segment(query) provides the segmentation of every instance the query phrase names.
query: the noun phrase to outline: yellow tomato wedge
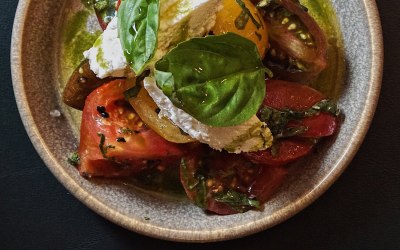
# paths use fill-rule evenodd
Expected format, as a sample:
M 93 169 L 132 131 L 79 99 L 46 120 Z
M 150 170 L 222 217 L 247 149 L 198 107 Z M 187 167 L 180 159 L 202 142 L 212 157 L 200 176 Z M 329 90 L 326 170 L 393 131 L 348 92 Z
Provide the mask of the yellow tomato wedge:
M 266 25 L 263 19 L 255 6 L 251 2 L 250 0 L 223 0 L 223 8 L 217 13 L 216 22 L 212 29 L 213 33 L 217 35 L 222 34 L 229 32 L 235 33 L 244 37 L 250 40 L 255 43 L 258 49 L 261 58 L 263 58 L 267 49 L 269 46 L 268 39 L 268 35 Z M 251 15 L 247 14 L 250 13 Z
M 195 140 L 189 136 L 184 134 L 181 130 L 168 119 L 166 117 L 160 118 L 157 111 L 158 107 L 157 106 L 144 88 L 141 88 L 137 96 L 129 99 L 129 102 L 134 109 L 143 121 L 147 125 L 162 137 L 168 141 L 176 143 L 186 143 L 191 142 Z

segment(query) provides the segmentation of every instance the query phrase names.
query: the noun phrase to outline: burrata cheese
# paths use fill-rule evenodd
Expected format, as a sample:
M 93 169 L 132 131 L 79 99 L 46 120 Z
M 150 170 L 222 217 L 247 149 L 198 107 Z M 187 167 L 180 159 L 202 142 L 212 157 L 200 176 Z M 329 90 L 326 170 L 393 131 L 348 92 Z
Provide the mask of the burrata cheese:
M 146 77 L 143 83 L 144 87 L 160 109 L 159 116 L 164 116 L 171 120 L 176 125 L 182 129 L 186 133 L 193 138 L 203 143 L 207 144 L 211 147 L 217 150 L 225 150 L 232 153 L 252 152 L 269 148 L 272 145 L 273 137 L 269 128 L 254 115 L 252 118 L 240 125 L 225 127 L 213 127 L 202 123 L 181 109 L 173 105 L 171 101 L 158 87 L 154 78 L 155 77 Z
M 187 40 L 194 37 L 200 37 L 208 33 L 215 23 L 216 18 L 216 14 L 222 7 L 222 0 L 165 0 L 160 2 L 160 21 L 157 39 L 157 48 L 149 66 L 152 67 L 153 64 L 164 56 L 169 50 L 180 42 Z M 114 17 L 100 37 L 95 42 L 92 48 L 84 52 L 84 57 L 89 60 L 90 68 L 100 79 L 110 76 L 115 77 L 122 77 L 127 75 L 129 65 L 126 60 L 118 33 L 118 18 Z

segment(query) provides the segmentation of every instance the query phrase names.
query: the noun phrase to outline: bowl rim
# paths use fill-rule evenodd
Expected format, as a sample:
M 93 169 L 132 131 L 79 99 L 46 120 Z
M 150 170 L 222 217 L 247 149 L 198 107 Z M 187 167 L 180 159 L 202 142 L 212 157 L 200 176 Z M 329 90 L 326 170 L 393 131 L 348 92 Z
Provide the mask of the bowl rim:
M 168 240 L 184 242 L 206 242 L 227 240 L 246 236 L 272 227 L 290 218 L 308 206 L 324 193 L 337 179 L 347 167 L 355 155 L 364 140 L 373 118 L 378 101 L 381 86 L 383 70 L 383 41 L 381 24 L 376 2 L 372 0 L 362 0 L 367 14 L 367 20 L 370 27 L 371 57 L 372 55 L 371 74 L 365 105 L 358 124 L 360 128 L 351 138 L 341 157 L 337 160 L 330 173 L 313 189 L 306 195 L 285 208 L 268 221 L 262 220 L 256 227 L 246 224 L 233 228 L 205 231 L 177 230 L 159 227 L 135 220 L 126 215 L 114 210 L 84 190 L 69 176 L 55 157 L 51 154 L 51 150 L 47 147 L 34 121 L 31 111 L 28 107 L 28 99 L 24 90 L 24 85 L 22 55 L 22 49 L 25 24 L 27 20 L 27 13 L 33 0 L 20 0 L 17 8 L 13 26 L 10 57 L 12 78 L 14 93 L 21 118 L 30 140 L 46 165 L 53 174 L 75 197 L 96 213 L 113 222 L 125 228 L 147 236 Z

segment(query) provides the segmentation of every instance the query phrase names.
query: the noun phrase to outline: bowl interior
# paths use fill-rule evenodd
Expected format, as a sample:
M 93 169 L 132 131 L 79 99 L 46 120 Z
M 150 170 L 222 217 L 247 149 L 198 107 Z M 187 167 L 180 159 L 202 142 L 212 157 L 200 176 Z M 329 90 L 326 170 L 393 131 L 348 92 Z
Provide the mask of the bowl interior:
M 115 180 L 87 180 L 80 177 L 77 171 L 67 163 L 67 154 L 76 150 L 78 142 L 74 124 L 60 98 L 59 88 L 60 82 L 59 62 L 60 50 L 59 41 L 62 16 L 67 1 L 58 1 L 46 0 L 38 1 L 20 0 L 14 25 L 11 61 L 15 94 L 22 119 L 33 144 L 51 171 L 75 196 L 92 209 L 106 218 L 122 226 L 140 233 L 159 238 L 182 241 L 210 241 L 221 240 L 244 236 L 270 227 L 288 218 L 298 212 L 322 194 L 344 170 L 357 150 L 365 135 L 374 112 L 379 93 L 382 68 L 382 45 L 379 21 L 374 1 L 364 0 L 343 1 L 333 0 L 332 3 L 342 30 L 347 72 L 343 92 L 339 99 L 339 104 L 344 115 L 340 130 L 336 137 L 323 142 L 315 153 L 298 163 L 291 169 L 289 177 L 282 188 L 271 200 L 267 202 L 263 211 L 250 211 L 246 213 L 228 216 L 219 216 L 207 215 L 184 199 L 159 195 L 141 190 L 125 181 Z M 61 116 L 49 115 L 56 110 L 61 111 Z

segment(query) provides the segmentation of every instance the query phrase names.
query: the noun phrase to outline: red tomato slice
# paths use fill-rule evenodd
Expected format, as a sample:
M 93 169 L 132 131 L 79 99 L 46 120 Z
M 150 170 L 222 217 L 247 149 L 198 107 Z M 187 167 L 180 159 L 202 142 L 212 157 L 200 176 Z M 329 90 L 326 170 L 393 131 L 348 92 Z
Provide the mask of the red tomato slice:
M 229 154 L 225 152 L 211 151 L 205 153 L 184 157 L 184 163 L 180 169 L 181 182 L 189 198 L 197 205 L 208 211 L 222 215 L 233 214 L 246 211 L 250 209 L 255 208 L 263 203 L 271 197 L 282 183 L 286 174 L 286 170 L 282 167 L 269 167 L 251 163 L 241 155 L 233 154 Z M 254 201 L 258 205 L 253 205 Z
M 249 159 L 249 160 L 257 164 L 273 165 L 284 165 L 292 162 L 310 153 L 314 145 L 315 144 L 308 140 L 299 138 L 289 138 L 287 139 L 283 139 L 276 142 L 276 146 L 277 150 L 276 154 L 272 153 L 271 149 L 243 154 Z
M 324 33 L 316 22 L 300 4 L 298 0 L 277 0 L 270 4 L 270 6 L 265 8 L 263 13 L 269 27 L 269 36 L 271 47 L 264 61 L 269 68 L 273 71 L 275 76 L 280 79 L 299 81 L 306 81 L 317 77 L 322 70 L 326 67 L 327 43 Z
M 250 192 L 262 203 L 266 202 L 278 189 L 282 184 L 287 174 L 287 169 L 281 166 L 264 166 L 258 178 L 260 180 L 268 180 L 266 181 L 256 181 L 251 187 Z
M 311 107 L 316 103 L 324 99 L 324 95 L 320 92 L 308 86 L 303 84 L 284 81 L 278 80 L 267 80 L 266 83 L 266 95 L 263 104 L 265 105 L 279 110 L 290 109 L 297 111 L 303 111 Z
M 310 153 L 314 145 L 312 141 L 306 138 L 319 138 L 332 135 L 337 130 L 338 124 L 337 118 L 330 114 L 322 112 L 314 116 L 289 121 L 286 127 L 307 127 L 306 131 L 296 136 L 277 140 L 274 147 L 263 151 L 254 152 L 245 154 L 246 157 L 256 164 L 277 165 L 284 165 L 294 161 Z M 279 110 L 292 110 L 301 112 L 308 109 L 325 98 L 323 94 L 312 88 L 302 84 L 276 80 L 268 80 L 266 83 L 266 94 L 263 105 Z
M 283 110 L 288 109 L 296 111 L 303 111 L 308 109 L 325 98 L 325 96 L 320 92 L 306 85 L 278 80 L 268 80 L 266 83 L 266 94 L 263 105 L 279 110 Z M 293 120 L 289 122 L 288 127 L 297 127 L 301 126 L 309 128 L 306 131 L 298 136 L 316 138 L 333 135 L 338 126 L 338 118 L 330 114 L 325 113 L 321 113 L 315 116 L 304 118 L 300 120 Z
M 311 117 L 307 117 L 303 119 L 289 122 L 288 127 L 298 127 L 300 126 L 309 128 L 305 132 L 299 135 L 300 137 L 317 138 L 329 136 L 334 134 L 338 126 L 338 121 L 336 117 L 332 115 L 325 113 L 321 113 Z
M 161 160 L 175 158 L 177 162 L 183 153 L 182 148 L 176 144 L 168 142 L 145 125 L 129 104 L 124 98 L 123 91 L 127 89 L 128 85 L 125 80 L 115 80 L 100 87 L 91 93 L 87 98 L 83 111 L 79 146 L 80 164 L 78 168 L 82 176 L 88 177 L 97 176 L 112 177 L 125 176 L 138 173 L 146 168 L 156 160 Z

